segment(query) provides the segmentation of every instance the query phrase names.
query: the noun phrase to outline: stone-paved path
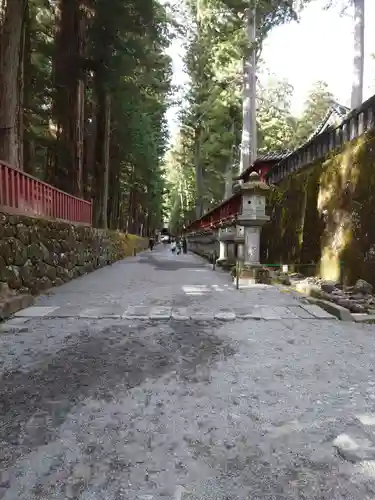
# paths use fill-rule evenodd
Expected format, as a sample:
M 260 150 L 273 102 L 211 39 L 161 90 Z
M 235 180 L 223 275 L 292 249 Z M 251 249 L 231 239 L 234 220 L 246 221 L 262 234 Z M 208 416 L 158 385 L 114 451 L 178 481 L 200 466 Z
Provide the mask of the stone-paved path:
M 7 500 L 75 499 L 86 500 L 188 500 L 375 499 L 375 327 L 341 322 L 270 286 L 235 291 L 227 274 L 214 271 L 193 255 L 173 256 L 160 246 L 154 252 L 127 259 L 56 289 L 0 328 L 0 498 Z

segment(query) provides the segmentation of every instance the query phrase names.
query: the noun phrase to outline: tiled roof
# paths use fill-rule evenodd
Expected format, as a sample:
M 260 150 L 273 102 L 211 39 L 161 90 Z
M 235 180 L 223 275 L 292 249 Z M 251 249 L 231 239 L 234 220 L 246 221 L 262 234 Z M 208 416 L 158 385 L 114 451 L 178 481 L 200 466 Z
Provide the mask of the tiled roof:
M 350 112 L 350 108 L 347 107 L 340 104 L 335 101 L 333 101 L 331 105 L 326 114 L 315 130 L 308 138 L 305 143 L 307 143 L 323 132 L 328 128 L 336 125 L 344 119 L 346 115 Z
M 295 150 L 287 150 L 283 151 L 266 153 L 257 157 L 255 161 L 238 177 L 235 179 L 242 179 L 251 171 L 253 166 L 259 163 L 270 161 L 268 162 L 278 163 L 280 162 L 311 141 L 330 127 L 333 127 L 343 120 L 350 111 L 350 109 L 334 101 L 332 101 L 331 105 L 326 114 L 315 130 L 301 146 Z
M 274 152 L 266 153 L 257 157 L 255 161 L 245 170 L 241 173 L 242 174 L 233 180 L 237 180 L 242 179 L 248 175 L 251 171 L 254 165 L 264 162 L 270 162 L 277 163 L 288 156 L 288 155 L 292 153 L 292 151 L 281 151 L 277 152 Z
M 337 126 L 342 122 L 351 110 L 345 106 L 340 104 L 335 101 L 332 101 L 331 106 L 322 120 L 318 125 L 315 130 L 303 144 L 294 150 L 289 152 L 289 154 L 284 156 L 279 163 L 283 163 L 286 158 L 291 155 L 303 148 L 311 142 L 317 137 L 328 129 L 332 127 L 333 128 Z M 277 165 L 273 165 L 272 168 L 273 169 L 277 167 Z
M 254 162 L 253 165 L 260 162 L 269 161 L 280 161 L 286 157 L 292 152 L 290 151 L 281 151 L 279 152 L 274 152 L 266 153 L 263 155 L 258 156 Z

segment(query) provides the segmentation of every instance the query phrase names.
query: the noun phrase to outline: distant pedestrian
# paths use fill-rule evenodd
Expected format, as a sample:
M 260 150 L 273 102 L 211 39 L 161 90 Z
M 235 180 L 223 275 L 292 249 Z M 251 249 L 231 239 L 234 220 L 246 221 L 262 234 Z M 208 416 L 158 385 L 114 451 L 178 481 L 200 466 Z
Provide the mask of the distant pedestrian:
M 176 252 L 177 245 L 175 240 L 172 240 L 171 245 L 171 250 L 173 254 Z
M 182 243 L 183 253 L 186 254 L 187 254 L 187 241 L 185 237 L 182 239 Z
M 154 247 L 154 240 L 151 236 L 149 239 L 149 247 L 150 251 L 152 251 Z
M 176 245 L 177 255 L 180 255 L 181 251 L 181 242 L 182 241 L 178 240 Z

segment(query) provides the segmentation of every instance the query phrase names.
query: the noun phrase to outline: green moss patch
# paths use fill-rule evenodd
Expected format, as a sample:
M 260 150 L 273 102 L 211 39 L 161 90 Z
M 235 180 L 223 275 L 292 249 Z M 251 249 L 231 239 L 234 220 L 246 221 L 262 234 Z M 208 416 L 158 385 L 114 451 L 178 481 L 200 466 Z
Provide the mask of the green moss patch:
M 311 268 L 315 264 L 315 273 L 325 279 L 337 280 L 342 272 L 345 284 L 351 284 L 361 277 L 375 285 L 375 133 L 364 134 L 358 139 L 349 143 L 340 151 L 307 166 L 297 173 L 289 176 L 271 191 L 268 201 L 268 210 L 272 220 L 264 228 L 262 234 L 262 256 L 264 262 L 288 264 L 301 271 L 304 266 Z

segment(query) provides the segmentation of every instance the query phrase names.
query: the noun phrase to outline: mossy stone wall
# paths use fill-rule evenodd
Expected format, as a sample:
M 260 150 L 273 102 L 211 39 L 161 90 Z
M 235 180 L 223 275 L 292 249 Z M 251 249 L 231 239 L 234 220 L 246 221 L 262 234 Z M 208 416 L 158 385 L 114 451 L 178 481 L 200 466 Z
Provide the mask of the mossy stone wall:
M 272 189 L 268 201 L 268 210 L 271 220 L 262 230 L 262 257 L 264 262 L 295 265 L 296 270 L 307 270 L 326 279 L 338 280 L 341 273 L 346 283 L 351 283 L 361 277 L 375 284 L 375 132 L 365 134 L 356 140 L 348 143 L 342 150 L 304 168 L 297 173 L 291 175 Z
M 0 283 L 6 283 L 9 287 L 22 293 L 29 293 L 36 294 L 51 287 L 56 286 L 132 254 L 134 249 L 141 250 L 147 246 L 147 240 L 133 235 L 127 235 L 113 231 L 95 229 L 87 226 L 71 225 L 63 222 L 11 215 L 0 213 Z

